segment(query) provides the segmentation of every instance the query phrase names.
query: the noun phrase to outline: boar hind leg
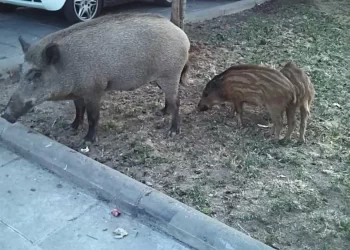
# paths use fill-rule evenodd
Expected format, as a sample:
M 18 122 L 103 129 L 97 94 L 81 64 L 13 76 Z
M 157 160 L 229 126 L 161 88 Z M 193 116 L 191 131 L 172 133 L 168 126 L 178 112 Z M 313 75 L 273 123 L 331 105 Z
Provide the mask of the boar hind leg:
M 310 113 L 308 104 L 306 103 L 304 103 L 300 108 L 301 119 L 300 126 L 300 132 L 299 142 L 303 143 L 304 141 L 305 143 L 305 134 L 307 125 L 307 121 L 309 117 Z
M 180 101 L 178 95 L 178 86 L 179 80 L 176 80 L 164 79 L 158 83 L 160 87 L 163 91 L 164 92 L 166 101 L 165 100 L 166 105 L 165 109 L 169 111 L 172 115 L 171 126 L 169 133 L 170 137 L 174 134 L 178 134 L 180 131 L 179 123 L 180 123 L 179 111 Z
M 284 138 L 283 137 L 283 141 L 287 141 L 291 139 L 291 135 L 295 128 L 296 124 L 295 116 L 296 108 L 295 106 L 288 106 L 286 112 L 287 116 L 288 128 L 287 132 Z
M 89 128 L 88 127 L 88 132 L 84 139 L 85 142 L 89 142 L 91 143 L 96 141 L 97 136 L 96 136 L 98 124 L 100 116 L 100 98 L 97 98 L 99 99 L 93 101 L 89 100 L 90 101 L 85 101 L 87 113 Z
M 83 124 L 84 120 L 84 118 L 86 107 L 83 99 L 76 99 L 78 100 L 74 100 L 75 107 L 76 111 L 76 116 L 72 124 L 71 125 L 72 128 L 76 130 L 77 128 L 78 130 L 79 126 Z
M 180 132 L 180 121 L 179 112 L 180 100 L 178 95 L 174 96 L 176 97 L 171 98 L 171 100 L 169 103 L 169 108 L 171 112 L 172 116 L 171 127 L 169 133 L 170 137 L 171 136 L 174 134 L 179 134 Z

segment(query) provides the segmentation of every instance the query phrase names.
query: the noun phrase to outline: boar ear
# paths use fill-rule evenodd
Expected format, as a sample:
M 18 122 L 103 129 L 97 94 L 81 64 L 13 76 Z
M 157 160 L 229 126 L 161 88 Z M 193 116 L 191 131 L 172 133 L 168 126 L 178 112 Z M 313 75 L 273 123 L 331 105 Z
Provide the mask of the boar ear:
M 21 46 L 23 52 L 26 53 L 28 50 L 30 46 L 30 44 L 24 40 L 22 36 L 19 36 L 18 39 Z
M 52 64 L 56 64 L 59 61 L 60 57 L 60 51 L 58 45 L 54 43 L 50 43 L 52 44 L 47 45 L 43 52 L 43 56 L 44 62 L 48 65 Z

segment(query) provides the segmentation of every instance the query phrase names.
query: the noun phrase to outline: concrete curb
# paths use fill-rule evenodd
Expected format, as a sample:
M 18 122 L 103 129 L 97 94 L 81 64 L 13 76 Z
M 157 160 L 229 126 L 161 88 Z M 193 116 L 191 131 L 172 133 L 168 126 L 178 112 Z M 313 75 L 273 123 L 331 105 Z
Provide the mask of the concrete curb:
M 73 182 L 94 193 L 102 199 L 112 202 L 123 212 L 144 220 L 164 232 L 195 249 L 204 250 L 267 250 L 272 248 L 192 208 L 172 198 L 118 172 L 79 153 L 63 145 L 29 129 L 18 123 L 11 125 L 0 117 L 0 142 L 25 158 L 38 163 L 56 174 Z
M 185 17 L 185 22 L 188 23 L 200 22 L 203 21 L 208 20 L 222 16 L 229 15 L 244 11 L 252 8 L 256 6 L 264 3 L 271 0 L 241 0 L 236 2 L 228 4 L 221 5 L 216 7 L 209 8 L 201 11 L 197 11 L 192 13 L 187 14 Z

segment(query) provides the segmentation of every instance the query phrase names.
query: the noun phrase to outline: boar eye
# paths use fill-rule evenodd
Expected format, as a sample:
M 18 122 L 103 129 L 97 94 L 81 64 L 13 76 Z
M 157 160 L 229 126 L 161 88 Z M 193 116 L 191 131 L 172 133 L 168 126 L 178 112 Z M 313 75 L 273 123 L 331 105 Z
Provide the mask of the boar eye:
M 203 97 L 208 97 L 208 93 L 203 93 Z
M 33 76 L 33 78 L 40 78 L 41 76 L 41 72 L 37 71 L 36 71 Z

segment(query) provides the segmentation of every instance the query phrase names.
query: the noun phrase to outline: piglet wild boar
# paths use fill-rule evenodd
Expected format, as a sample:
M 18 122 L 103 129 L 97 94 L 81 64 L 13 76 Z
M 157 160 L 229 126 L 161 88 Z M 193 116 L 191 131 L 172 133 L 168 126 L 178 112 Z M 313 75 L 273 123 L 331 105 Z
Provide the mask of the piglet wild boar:
M 310 116 L 310 108 L 312 104 L 313 100 L 315 96 L 315 91 L 310 79 L 304 71 L 297 67 L 297 65 L 293 62 L 288 62 L 280 71 L 285 75 L 296 88 L 296 92 L 297 100 L 296 105 L 291 105 L 287 110 L 287 118 L 289 122 L 288 125 L 289 127 L 287 132 L 285 138 L 289 140 L 294 129 L 296 124 L 295 119 L 295 112 L 299 107 L 301 120 L 300 123 L 299 142 L 305 142 L 305 135 L 307 124 L 308 117 Z
M 205 111 L 217 104 L 222 104 L 226 102 L 232 103 L 233 109 L 238 115 L 238 122 L 242 127 L 242 120 L 243 104 L 246 103 L 254 105 L 266 107 L 274 124 L 274 129 L 275 139 L 279 141 L 281 130 L 283 125 L 282 120 L 282 116 L 285 110 L 291 105 L 296 105 L 296 94 L 294 85 L 279 71 L 264 66 L 244 64 L 246 65 L 236 65 L 231 67 L 222 73 L 216 76 L 207 83 L 198 106 L 199 111 Z
M 105 91 L 113 90 L 122 91 L 131 91 L 151 82 L 155 82 L 161 88 L 165 95 L 165 105 L 164 112 L 169 111 L 172 115 L 170 134 L 179 132 L 179 109 L 178 86 L 185 81 L 188 68 L 188 57 L 190 45 L 188 37 L 182 30 L 165 18 L 157 15 L 149 14 L 125 14 L 121 15 L 109 15 L 86 22 L 77 24 L 44 37 L 32 46 L 19 37 L 20 44 L 25 55 L 19 86 L 10 99 L 2 116 L 7 122 L 13 123 L 33 107 L 47 101 L 74 100 L 76 116 L 71 126 L 76 129 L 83 123 L 85 110 L 87 114 L 89 127 L 88 132 L 84 139 L 85 143 L 95 141 L 100 112 L 100 101 Z

